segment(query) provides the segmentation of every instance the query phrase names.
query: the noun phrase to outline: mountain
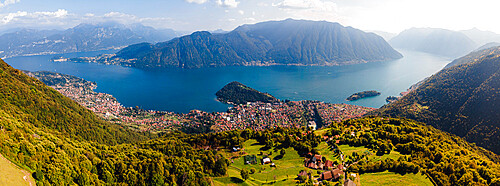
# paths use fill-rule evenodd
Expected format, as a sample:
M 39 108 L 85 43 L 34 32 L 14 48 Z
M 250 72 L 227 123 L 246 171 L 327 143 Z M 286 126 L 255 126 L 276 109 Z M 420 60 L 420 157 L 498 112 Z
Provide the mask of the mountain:
M 489 42 L 491 43 L 487 43 L 481 46 L 474 51 L 478 51 L 491 48 L 494 47 L 500 46 L 500 42 Z
M 449 30 L 433 28 L 412 28 L 404 31 L 399 34 L 395 37 L 390 40 L 389 42 L 393 47 L 419 51 L 448 57 L 455 58 L 465 55 L 473 50 L 477 47 L 477 44 L 469 38 L 464 34 L 459 32 Z
M 122 48 L 131 44 L 146 42 L 156 42 L 170 39 L 177 36 L 176 32 L 172 30 L 156 30 L 151 27 L 147 27 L 140 24 L 125 25 L 116 23 L 102 23 L 100 24 L 81 24 L 63 31 L 51 30 L 44 30 L 24 29 L 14 32 L 1 35 L 0 38 L 2 42 L 0 45 L 0 56 L 6 57 L 10 57 L 26 55 L 33 55 L 63 53 L 78 52 L 92 51 Z
M 458 64 L 444 69 L 429 78 L 415 90 L 410 93 L 399 100 L 383 107 L 377 112 L 381 115 L 396 117 L 404 117 L 424 122 L 437 128 L 457 135 L 486 148 L 496 153 L 500 153 L 500 115 L 500 94 L 498 91 L 500 88 L 500 47 L 473 53 L 463 58 L 468 62 Z
M 267 103 L 272 103 L 280 101 L 271 95 L 267 93 L 263 93 L 256 90 L 238 82 L 234 81 L 234 82 L 229 83 L 223 87 L 223 88 L 216 92 L 217 99 L 222 102 L 226 103 L 230 103 L 238 105 L 241 104 L 245 104 L 248 102 L 258 102 L 256 101 Z
M 485 45 L 485 44 L 493 42 L 500 42 L 500 34 L 495 33 L 490 31 L 483 31 L 476 28 L 471 28 L 473 29 L 459 31 L 469 37 L 472 40 L 476 43 L 477 43 L 477 46 Z
M 498 55 L 499 53 L 498 46 L 500 46 L 500 45 L 495 45 L 498 43 L 489 43 L 491 44 L 484 45 L 478 49 L 472 52 L 467 55 L 460 58 L 454 60 L 448 64 L 444 67 L 445 69 L 454 66 L 460 65 L 462 64 L 474 62 L 489 55 Z
M 142 68 L 174 67 L 187 68 L 195 68 L 215 66 L 260 65 L 341 65 L 371 62 L 401 58 L 400 54 L 389 46 L 382 37 L 372 33 L 367 33 L 351 27 L 344 27 L 340 24 L 322 21 L 312 21 L 287 19 L 282 21 L 272 21 L 259 23 L 251 25 L 243 25 L 228 33 L 222 34 L 211 34 L 210 32 L 202 31 L 161 43 L 153 44 L 143 43 L 127 47 L 117 53 L 115 58 L 122 59 L 132 66 Z
M 262 183 L 273 176 L 275 184 L 291 185 L 300 183 L 294 178 L 300 170 L 307 169 L 302 161 L 308 153 L 321 154 L 319 160 L 345 166 L 345 171 L 356 175 L 381 172 L 385 175 L 399 173 L 402 178 L 415 177 L 437 185 L 500 185 L 499 156 L 460 138 L 412 120 L 381 117 L 370 117 L 346 120 L 340 123 L 333 123 L 321 130 L 315 131 L 298 127 L 274 127 L 264 130 L 236 130 L 216 133 L 196 134 L 186 134 L 179 132 L 170 132 L 154 139 L 148 139 L 138 133 L 121 129 L 114 124 L 102 122 L 93 114 L 39 81 L 24 74 L 0 60 L 0 153 L 9 161 L 31 173 L 37 185 L 207 185 L 248 184 L 257 181 Z M 278 168 L 260 164 L 250 165 L 245 164 L 242 152 L 229 152 L 235 147 L 241 147 L 245 154 L 262 159 L 268 156 Z M 266 109 L 248 114 L 263 115 L 277 121 L 278 117 Z M 248 168 L 251 172 L 249 181 L 240 178 Z M 323 170 L 309 171 L 315 181 Z M 291 116 L 310 115 L 311 111 L 296 113 L 292 111 Z M 1 174 L 0 179 L 7 180 L 10 174 Z M 210 122 L 219 119 L 204 116 Z M 279 171 L 284 166 L 293 171 Z M 227 118 L 237 116 L 230 113 Z M 308 122 L 302 120 L 288 122 Z
M 387 41 L 389 41 L 397 35 L 398 34 L 382 31 L 375 30 L 372 30 L 368 31 L 365 32 L 371 32 L 376 34 L 382 37 Z

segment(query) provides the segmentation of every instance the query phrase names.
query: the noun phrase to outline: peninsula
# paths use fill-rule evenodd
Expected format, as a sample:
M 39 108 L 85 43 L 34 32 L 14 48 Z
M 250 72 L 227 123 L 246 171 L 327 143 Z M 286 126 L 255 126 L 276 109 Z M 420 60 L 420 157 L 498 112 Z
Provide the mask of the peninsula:
M 380 92 L 373 90 L 369 90 L 371 91 L 365 91 L 356 93 L 348 97 L 346 100 L 351 101 L 357 100 L 360 99 L 367 97 L 372 97 L 377 96 L 381 94 Z
M 220 90 L 216 94 L 217 98 L 220 102 L 232 104 L 234 105 L 245 104 L 248 102 L 259 102 L 270 103 L 279 102 L 279 100 L 273 96 L 267 93 L 263 93 L 256 90 L 238 82 L 234 81 L 226 85 Z

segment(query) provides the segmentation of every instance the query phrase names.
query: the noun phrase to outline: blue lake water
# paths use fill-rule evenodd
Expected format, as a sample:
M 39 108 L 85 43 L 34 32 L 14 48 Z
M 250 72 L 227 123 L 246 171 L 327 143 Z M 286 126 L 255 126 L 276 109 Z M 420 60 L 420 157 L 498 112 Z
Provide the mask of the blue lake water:
M 413 84 L 437 72 L 448 63 L 450 59 L 425 53 L 411 51 L 399 50 L 405 57 L 401 59 L 381 62 L 344 66 L 325 67 L 309 66 L 232 67 L 193 69 L 178 69 L 144 70 L 119 66 L 88 63 L 52 62 L 48 60 L 55 55 L 32 56 L 11 58 L 4 60 L 15 68 L 24 70 L 35 71 L 45 70 L 77 76 L 97 83 L 98 87 L 96 91 L 112 94 L 125 106 L 138 106 L 144 109 L 162 110 L 186 113 L 193 109 L 198 109 L 210 112 L 219 111 L 226 111 L 229 106 L 216 101 L 215 93 L 226 84 L 232 81 L 237 81 L 263 92 L 267 92 L 280 99 L 299 100 L 318 100 L 333 103 L 345 103 L 378 108 L 385 104 L 385 97 L 393 95 L 397 95 Z M 345 100 L 351 94 L 365 90 L 376 90 L 382 93 L 380 96 L 362 99 L 350 102 Z M 64 57 L 73 57 L 94 56 L 101 53 L 109 53 L 114 51 L 63 54 Z

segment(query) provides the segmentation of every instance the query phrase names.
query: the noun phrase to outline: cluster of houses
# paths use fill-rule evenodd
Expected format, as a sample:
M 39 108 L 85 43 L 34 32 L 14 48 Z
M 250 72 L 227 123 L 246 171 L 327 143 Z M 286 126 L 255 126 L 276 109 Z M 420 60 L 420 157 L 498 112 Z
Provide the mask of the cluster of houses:
M 342 174 L 343 176 L 346 169 L 343 165 L 343 164 L 336 165 L 335 166 L 333 161 L 328 160 L 324 159 L 321 155 L 316 154 L 316 155 L 311 154 L 313 153 L 309 153 L 306 157 L 304 162 L 304 166 L 311 169 L 324 170 L 328 170 L 320 174 L 321 181 L 322 180 L 338 180 Z

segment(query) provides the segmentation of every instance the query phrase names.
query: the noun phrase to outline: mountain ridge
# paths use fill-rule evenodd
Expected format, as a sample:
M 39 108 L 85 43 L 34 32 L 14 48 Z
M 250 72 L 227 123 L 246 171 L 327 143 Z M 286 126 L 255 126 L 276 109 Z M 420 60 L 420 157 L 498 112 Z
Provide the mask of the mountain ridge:
M 120 49 L 131 44 L 146 42 L 156 42 L 176 37 L 179 34 L 172 30 L 159 30 L 140 24 L 125 25 L 114 22 L 106 22 L 104 23 L 94 24 L 82 23 L 74 27 L 63 30 L 48 30 L 26 29 L 21 29 L 14 32 L 7 33 L 0 35 L 0 40 L 4 41 L 0 45 L 0 57 L 5 58 L 19 56 L 52 54 L 93 51 L 115 49 Z
M 118 52 L 114 58 L 120 59 L 135 67 L 142 68 L 172 67 L 189 68 L 195 68 L 217 66 L 242 66 L 255 65 L 259 66 L 278 65 L 341 65 L 362 63 L 402 58 L 401 54 L 396 51 L 381 37 L 372 33 L 367 33 L 351 27 L 344 27 L 340 24 L 323 21 L 312 21 L 288 19 L 281 21 L 271 21 L 248 25 L 242 25 L 230 32 L 223 34 L 212 34 L 206 31 L 199 31 L 192 34 L 153 45 L 144 43 L 136 45 L 131 45 Z

